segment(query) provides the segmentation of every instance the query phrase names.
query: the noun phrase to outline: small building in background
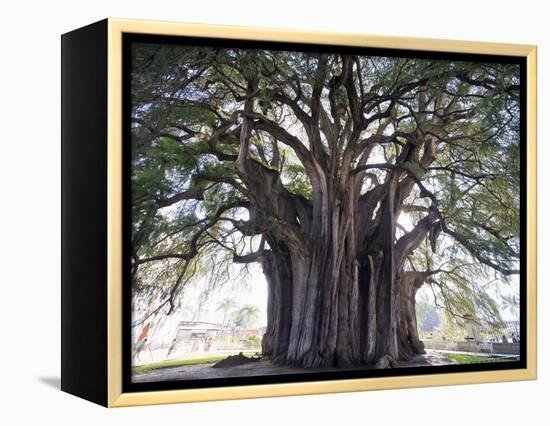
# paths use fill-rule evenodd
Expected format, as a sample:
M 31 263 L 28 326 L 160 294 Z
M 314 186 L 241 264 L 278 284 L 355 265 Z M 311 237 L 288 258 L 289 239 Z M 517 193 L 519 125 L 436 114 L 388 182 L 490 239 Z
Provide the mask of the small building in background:
M 200 341 L 205 342 L 209 339 L 214 339 L 218 334 L 222 332 L 223 328 L 218 324 L 200 321 L 180 321 L 177 328 L 176 337 L 177 342 L 185 342 Z

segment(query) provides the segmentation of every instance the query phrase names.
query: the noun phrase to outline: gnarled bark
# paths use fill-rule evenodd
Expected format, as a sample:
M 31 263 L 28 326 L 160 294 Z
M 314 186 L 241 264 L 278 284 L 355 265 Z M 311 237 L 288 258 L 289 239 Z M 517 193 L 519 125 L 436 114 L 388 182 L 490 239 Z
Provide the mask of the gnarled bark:
M 396 302 L 397 328 L 397 337 L 399 356 L 399 360 L 409 360 L 418 354 L 425 354 L 423 342 L 418 337 L 415 303 L 415 297 L 418 290 L 424 284 L 427 274 L 424 272 L 404 271 L 399 274 L 397 279 L 398 287 Z
M 263 355 L 272 357 L 277 361 L 285 360 L 288 349 L 291 325 L 292 303 L 292 282 L 291 259 L 288 250 L 284 245 L 276 243 L 272 241 L 271 250 L 263 253 L 262 264 L 268 287 L 267 324 L 266 331 L 262 339 L 262 351 Z

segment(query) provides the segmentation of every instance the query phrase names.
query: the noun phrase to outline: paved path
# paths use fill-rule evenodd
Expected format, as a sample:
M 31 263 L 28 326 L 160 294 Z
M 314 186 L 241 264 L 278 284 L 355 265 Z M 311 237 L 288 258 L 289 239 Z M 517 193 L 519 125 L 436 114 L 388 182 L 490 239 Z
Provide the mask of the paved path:
M 295 367 L 279 366 L 273 365 L 270 360 L 263 360 L 229 368 L 211 368 L 215 363 L 157 369 L 150 372 L 141 373 L 134 376 L 133 381 L 137 383 L 180 380 L 189 380 L 218 378 L 252 376 L 276 375 L 287 374 L 299 374 L 315 372 L 319 372 L 342 371 L 342 369 L 334 368 L 307 369 Z M 400 367 L 408 367 L 451 364 L 453 363 L 444 355 L 437 351 L 427 350 L 426 355 L 418 355 L 410 361 L 406 362 L 400 363 Z M 373 367 L 363 367 L 362 369 L 370 369 Z M 350 370 L 357 370 L 357 368 L 349 369 Z

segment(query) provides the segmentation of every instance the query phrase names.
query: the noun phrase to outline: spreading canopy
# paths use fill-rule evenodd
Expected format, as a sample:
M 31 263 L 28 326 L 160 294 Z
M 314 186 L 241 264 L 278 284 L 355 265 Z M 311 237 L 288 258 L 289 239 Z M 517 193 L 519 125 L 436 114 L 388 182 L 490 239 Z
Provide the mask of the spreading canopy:
M 518 65 L 409 58 L 133 43 L 132 54 L 131 124 L 132 142 L 132 258 L 133 288 L 137 299 L 149 301 L 145 316 L 174 310 L 178 293 L 197 274 L 212 273 L 212 282 L 228 280 L 228 264 L 258 262 L 270 255 L 312 258 L 330 265 L 330 272 L 309 265 L 307 279 L 335 282 L 344 278 L 361 282 L 363 264 L 371 282 L 377 253 L 386 253 L 380 269 L 391 268 L 391 275 L 380 272 L 380 281 L 396 282 L 410 272 L 422 272 L 422 281 L 433 284 L 447 310 L 470 303 L 496 315 L 496 308 L 472 276 L 496 275 L 500 281 L 519 272 L 519 74 Z M 296 290 L 299 271 L 293 263 L 292 278 Z

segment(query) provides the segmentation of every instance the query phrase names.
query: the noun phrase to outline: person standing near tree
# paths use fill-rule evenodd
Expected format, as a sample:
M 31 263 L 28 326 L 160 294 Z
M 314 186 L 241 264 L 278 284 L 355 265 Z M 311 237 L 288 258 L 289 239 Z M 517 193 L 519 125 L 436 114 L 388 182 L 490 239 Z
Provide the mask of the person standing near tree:
M 168 350 L 166 357 L 167 358 L 173 353 L 176 347 L 177 343 L 177 338 L 174 338 Z
M 147 338 L 142 339 L 144 340 L 138 340 L 138 341 L 135 346 L 134 352 L 132 358 L 133 359 L 137 359 L 135 360 L 140 361 L 140 355 L 147 343 Z
M 207 338 L 207 340 L 206 340 L 204 348 L 205 352 L 209 352 L 211 346 L 212 340 L 212 338 Z

